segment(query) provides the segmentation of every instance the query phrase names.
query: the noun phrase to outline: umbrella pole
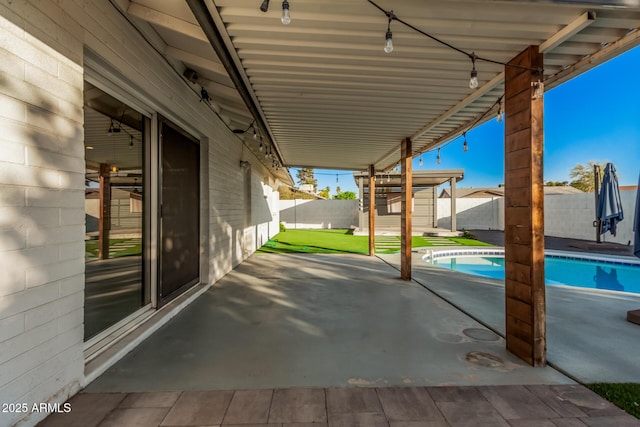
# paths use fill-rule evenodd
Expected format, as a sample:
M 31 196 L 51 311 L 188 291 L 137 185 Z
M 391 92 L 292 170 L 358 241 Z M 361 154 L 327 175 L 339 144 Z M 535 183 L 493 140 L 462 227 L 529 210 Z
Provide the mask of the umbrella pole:
M 599 191 L 600 181 L 599 177 L 600 173 L 600 168 L 598 164 L 594 164 L 593 169 L 594 167 L 594 183 L 595 205 L 596 219 L 595 223 L 596 231 L 596 242 L 601 244 L 601 236 L 600 232 L 601 228 L 601 220 L 597 215 L 599 200 Z

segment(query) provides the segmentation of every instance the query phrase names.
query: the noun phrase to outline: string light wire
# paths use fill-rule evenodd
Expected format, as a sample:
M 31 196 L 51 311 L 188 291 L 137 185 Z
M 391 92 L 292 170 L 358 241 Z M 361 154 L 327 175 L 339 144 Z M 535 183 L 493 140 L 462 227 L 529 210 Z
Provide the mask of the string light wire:
M 476 55 L 474 52 L 468 52 L 449 43 L 420 29 L 400 18 L 392 11 L 387 11 L 372 0 L 368 0 L 368 2 L 388 17 L 389 21 L 389 27 L 392 20 L 394 20 L 400 23 L 406 27 L 438 43 L 462 54 L 468 57 L 472 62 L 473 68 L 471 74 L 472 80 L 475 76 L 477 82 L 477 72 L 475 68 L 475 61 L 482 61 L 499 65 L 522 69 L 537 72 L 540 77 L 544 72 L 543 68 L 535 68 L 514 64 L 504 62 Z

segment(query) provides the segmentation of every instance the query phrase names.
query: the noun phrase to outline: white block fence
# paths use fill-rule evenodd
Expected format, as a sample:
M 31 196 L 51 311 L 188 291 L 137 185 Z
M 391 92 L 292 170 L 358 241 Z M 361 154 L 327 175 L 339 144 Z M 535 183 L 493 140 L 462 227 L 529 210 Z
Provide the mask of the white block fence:
M 358 223 L 358 200 L 279 200 L 280 220 L 289 229 L 323 229 L 356 227 Z M 595 217 L 595 205 L 593 192 L 582 194 L 552 195 L 545 196 L 544 206 L 545 212 L 545 235 L 594 241 L 596 236 L 593 224 Z M 504 197 L 494 197 L 492 198 L 459 198 L 456 202 L 458 230 L 469 229 L 504 230 Z M 608 233 L 602 236 L 602 241 L 623 244 L 633 241 L 633 214 L 635 207 L 636 190 L 621 191 L 621 196 L 625 218 L 618 226 L 616 237 Z M 451 221 L 451 204 L 449 198 L 442 198 L 437 201 L 438 228 L 450 229 Z
M 595 217 L 595 202 L 593 193 L 582 193 L 584 194 L 548 195 L 544 198 L 545 221 L 545 235 L 557 237 L 579 239 L 595 241 L 596 236 L 593 224 Z M 459 230 L 470 229 L 504 230 L 504 200 L 501 196 L 494 198 L 464 198 L 456 200 L 457 214 L 457 225 Z M 621 197 L 625 219 L 618 224 L 617 232 L 615 237 L 608 233 L 602 236 L 602 241 L 623 244 L 633 241 L 633 219 L 635 206 L 636 190 L 621 191 Z M 450 211 L 450 199 L 438 199 L 438 226 L 442 228 L 450 227 L 451 216 Z

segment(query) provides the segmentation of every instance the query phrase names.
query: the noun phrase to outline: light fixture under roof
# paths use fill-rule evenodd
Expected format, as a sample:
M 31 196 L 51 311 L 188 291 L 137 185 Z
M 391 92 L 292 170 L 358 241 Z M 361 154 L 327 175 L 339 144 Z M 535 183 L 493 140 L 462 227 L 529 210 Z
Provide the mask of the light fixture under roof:
M 282 24 L 286 25 L 290 24 L 291 20 L 289 8 L 289 4 L 288 0 L 284 0 L 282 4 L 282 15 L 281 20 Z
M 472 70 L 470 74 L 469 86 L 470 88 L 475 90 L 479 86 L 479 82 L 478 82 L 476 66 L 475 65 L 476 57 L 475 53 L 472 53 L 471 56 L 472 66 Z

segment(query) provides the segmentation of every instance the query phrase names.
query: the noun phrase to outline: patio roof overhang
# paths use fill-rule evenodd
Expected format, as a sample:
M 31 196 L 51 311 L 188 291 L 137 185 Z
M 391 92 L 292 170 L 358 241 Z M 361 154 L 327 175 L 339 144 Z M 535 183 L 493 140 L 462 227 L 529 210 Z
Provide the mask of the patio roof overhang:
M 504 66 L 477 61 L 479 89 L 469 89 L 470 58 L 393 22 L 391 27 L 395 49 L 390 55 L 383 52 L 388 17 L 366 0 L 291 0 L 291 25 L 280 24 L 281 3 L 273 1 L 267 13 L 260 12 L 260 0 L 119 0 L 120 5 L 178 70 L 191 69 L 198 73 L 197 83 L 207 88 L 218 111 L 230 128 L 252 131 L 251 124 L 273 145 L 283 165 L 288 166 L 364 170 L 370 165 L 386 172 L 400 161 L 400 140 L 410 136 L 415 154 L 437 147 L 468 129 L 495 116 L 496 102 L 504 91 Z M 410 0 L 395 2 L 380 0 L 379 5 L 415 26 L 467 52 L 506 63 L 529 45 L 539 45 L 544 55 L 544 79 L 547 90 L 639 44 L 640 4 L 636 0 L 582 1 L 489 1 L 467 0 L 436 1 Z M 212 48 L 210 32 L 218 32 L 219 42 Z M 247 140 L 258 155 L 259 141 Z

